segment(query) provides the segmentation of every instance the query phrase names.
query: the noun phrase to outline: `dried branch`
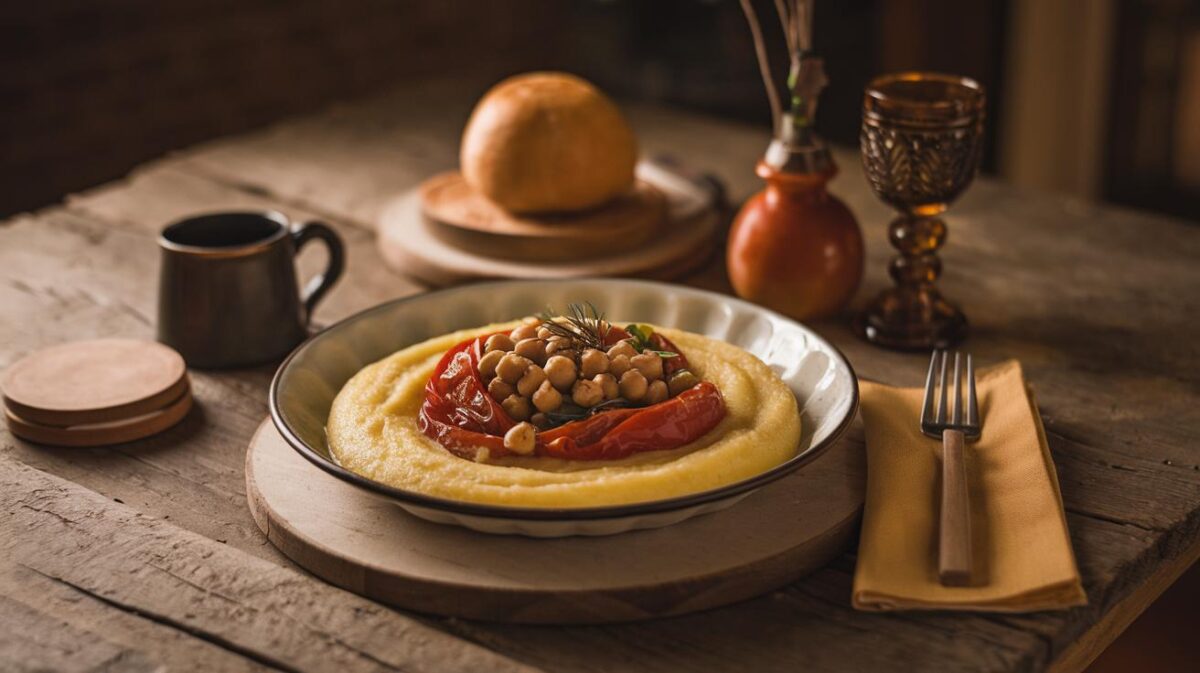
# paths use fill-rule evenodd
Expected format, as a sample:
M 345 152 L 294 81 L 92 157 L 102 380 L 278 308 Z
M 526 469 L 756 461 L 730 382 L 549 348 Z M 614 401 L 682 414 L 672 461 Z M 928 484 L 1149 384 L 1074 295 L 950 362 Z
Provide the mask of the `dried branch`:
M 789 6 L 792 0 L 775 0 L 775 8 L 780 20 L 789 52 L 794 52 L 794 38 L 792 28 L 792 24 L 791 12 Z
M 778 132 L 782 110 L 778 93 L 770 71 L 770 66 L 760 25 L 750 0 L 740 0 L 741 7 L 746 17 L 752 36 L 761 76 L 763 80 L 771 109 L 773 124 L 773 131 Z
M 794 4 L 791 16 L 795 33 L 795 46 L 793 50 L 803 55 L 811 50 L 812 0 L 794 0 Z

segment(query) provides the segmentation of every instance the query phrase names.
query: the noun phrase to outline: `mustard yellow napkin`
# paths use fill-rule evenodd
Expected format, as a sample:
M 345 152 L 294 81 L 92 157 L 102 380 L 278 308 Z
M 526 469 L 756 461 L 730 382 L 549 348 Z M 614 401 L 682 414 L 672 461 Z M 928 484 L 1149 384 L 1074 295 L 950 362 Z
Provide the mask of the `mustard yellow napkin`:
M 1057 481 L 1039 414 L 1016 360 L 978 371 L 978 393 L 983 423 L 981 440 L 967 444 L 967 470 L 972 503 L 971 520 L 976 577 L 972 587 L 943 587 L 937 575 L 938 520 L 941 466 L 940 441 L 922 435 L 919 425 L 922 389 L 900 389 L 863 380 L 861 411 L 866 433 L 868 476 L 865 510 L 852 601 L 861 610 L 960 609 L 1011 612 L 1068 608 L 1086 603 L 1070 542 Z

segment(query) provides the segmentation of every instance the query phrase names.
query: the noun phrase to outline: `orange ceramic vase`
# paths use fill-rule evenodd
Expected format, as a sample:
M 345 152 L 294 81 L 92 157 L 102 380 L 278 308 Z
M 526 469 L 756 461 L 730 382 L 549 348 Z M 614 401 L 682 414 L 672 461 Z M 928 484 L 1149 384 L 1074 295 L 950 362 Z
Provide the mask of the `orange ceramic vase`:
M 800 320 L 824 317 L 835 313 L 850 300 L 862 279 L 864 259 L 862 236 L 857 221 L 844 203 L 827 191 L 826 184 L 836 173 L 836 168 L 826 153 L 822 169 L 810 171 L 778 168 L 765 160 L 759 162 L 755 172 L 766 181 L 766 188 L 749 199 L 735 218 L 729 235 L 726 260 L 728 273 L 734 289 L 740 297 Z

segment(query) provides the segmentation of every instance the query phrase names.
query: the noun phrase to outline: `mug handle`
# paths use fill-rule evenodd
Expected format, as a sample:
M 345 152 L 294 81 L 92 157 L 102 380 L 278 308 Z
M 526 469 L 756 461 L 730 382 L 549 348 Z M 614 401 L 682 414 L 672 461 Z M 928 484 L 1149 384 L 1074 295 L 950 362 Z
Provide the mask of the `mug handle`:
M 312 278 L 305 286 L 301 296 L 305 309 L 304 322 L 308 324 L 318 302 L 337 281 L 343 272 L 345 264 L 345 254 L 342 239 L 332 228 L 322 222 L 311 221 L 294 228 L 291 233 L 295 249 L 297 253 L 311 240 L 321 240 L 327 248 L 329 258 L 327 266 L 324 272 Z

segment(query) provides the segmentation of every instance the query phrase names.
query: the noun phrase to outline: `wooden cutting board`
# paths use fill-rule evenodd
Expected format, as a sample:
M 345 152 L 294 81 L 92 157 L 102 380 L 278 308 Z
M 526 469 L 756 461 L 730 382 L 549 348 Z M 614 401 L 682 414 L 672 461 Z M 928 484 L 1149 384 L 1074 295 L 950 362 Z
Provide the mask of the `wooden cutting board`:
M 377 245 L 384 260 L 393 269 L 434 287 L 484 279 L 507 278 L 537 278 L 546 279 L 609 276 L 629 276 L 668 279 L 690 272 L 707 261 L 714 249 L 720 223 L 714 192 L 656 163 L 643 162 L 638 165 L 638 179 L 655 188 L 665 197 L 667 215 L 654 236 L 633 249 L 613 252 L 599 252 L 586 258 L 557 261 L 512 259 L 511 252 L 497 251 L 491 245 L 469 245 L 461 237 L 445 235 L 444 226 L 430 220 L 424 213 L 420 190 L 414 190 L 399 195 L 383 207 L 378 224 Z
M 290 448 L 267 419 L 249 445 L 246 462 L 247 498 L 257 525 L 284 554 L 314 574 L 345 589 L 400 608 L 464 618 L 531 623 L 596 623 L 630 621 L 686 613 L 739 601 L 781 587 L 828 563 L 846 547 L 857 531 L 865 490 L 865 457 L 858 423 L 839 443 L 810 465 L 756 492 L 731 508 L 663 528 L 610 536 L 545 539 L 490 535 L 424 521 L 409 515 L 393 503 L 371 495 L 319 470 Z
M 505 211 L 472 189 L 458 171 L 437 174 L 423 182 L 419 189 L 422 211 L 428 228 L 438 238 L 454 247 L 465 250 L 486 250 L 488 255 L 496 258 L 533 262 L 566 262 L 616 254 L 636 249 L 657 236 L 667 221 L 666 198 L 658 188 L 645 181 L 638 181 L 628 193 L 601 207 L 579 213 L 515 214 Z

